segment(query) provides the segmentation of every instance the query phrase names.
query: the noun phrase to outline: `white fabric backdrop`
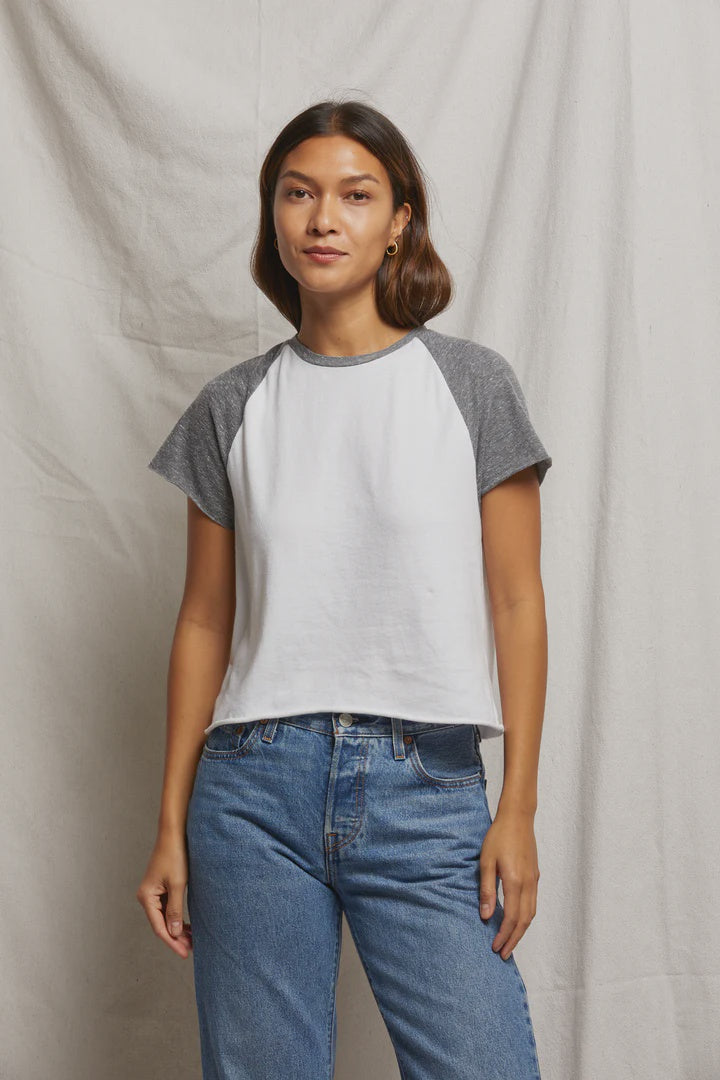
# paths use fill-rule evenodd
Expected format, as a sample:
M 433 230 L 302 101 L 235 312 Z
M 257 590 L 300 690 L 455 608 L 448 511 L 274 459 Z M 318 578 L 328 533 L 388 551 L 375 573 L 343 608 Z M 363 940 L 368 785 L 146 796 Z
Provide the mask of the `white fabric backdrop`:
M 718 504 L 719 86 L 714 65 L 720 43 L 720 10 L 711 3 L 478 0 L 350 4 L 173 0 L 94 4 L 59 0 L 5 0 L 2 10 L 0 225 L 3 385 L 3 675 L 1 1076 L 12 1080 L 97 1080 L 200 1075 L 191 968 L 155 939 L 134 896 L 154 838 L 164 744 L 165 673 L 184 569 L 185 499 L 145 468 L 151 454 L 204 380 L 294 332 L 252 284 L 247 267 L 257 219 L 257 172 L 279 127 L 302 108 L 334 93 L 361 97 L 387 112 L 410 138 L 432 179 L 433 236 L 457 283 L 457 302 L 433 326 L 492 346 L 513 362 L 554 465 L 543 488 L 543 565 L 550 639 L 550 671 L 536 824 L 541 872 L 537 917 L 515 951 L 529 991 L 544 1080 L 713 1080 L 718 1074 L 720 932 L 718 928 Z M 394 1056 L 345 924 L 337 1078 L 397 1077 Z M 499 793 L 503 746 L 487 744 L 491 806 Z

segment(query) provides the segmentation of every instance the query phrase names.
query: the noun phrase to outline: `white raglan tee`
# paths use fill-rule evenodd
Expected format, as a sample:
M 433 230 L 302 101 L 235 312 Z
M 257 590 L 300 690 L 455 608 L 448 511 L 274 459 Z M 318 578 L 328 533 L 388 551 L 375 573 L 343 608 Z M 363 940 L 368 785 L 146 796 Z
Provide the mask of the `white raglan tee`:
M 215 376 L 202 387 L 148 465 L 181 489 L 215 522 L 236 532 L 236 608 L 230 659 L 206 734 L 219 725 L 322 711 L 376 714 L 417 721 L 477 725 L 482 737 L 498 736 L 504 729 L 492 690 L 495 654 L 482 545 L 480 499 L 489 489 L 533 463 L 541 483 L 552 461 L 532 425 L 521 387 L 510 363 L 493 349 L 419 325 L 386 349 L 357 356 L 327 356 L 311 351 L 295 336 Z

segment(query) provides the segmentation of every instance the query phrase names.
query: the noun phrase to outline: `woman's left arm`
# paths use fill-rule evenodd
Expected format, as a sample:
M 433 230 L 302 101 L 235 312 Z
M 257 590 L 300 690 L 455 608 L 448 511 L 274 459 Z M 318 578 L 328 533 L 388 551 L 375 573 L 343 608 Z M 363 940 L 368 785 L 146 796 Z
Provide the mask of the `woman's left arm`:
M 491 489 L 481 499 L 483 545 L 494 634 L 504 734 L 504 769 L 503 784 L 496 815 L 485 837 L 480 857 L 480 914 L 483 919 L 491 917 L 495 909 L 497 876 L 503 881 L 504 917 L 492 946 L 506 960 L 536 914 L 537 884 L 540 876 L 534 830 L 534 818 L 537 806 L 537 780 L 547 678 L 547 632 L 544 594 L 540 570 L 541 520 L 539 487 L 536 469 L 532 464 Z

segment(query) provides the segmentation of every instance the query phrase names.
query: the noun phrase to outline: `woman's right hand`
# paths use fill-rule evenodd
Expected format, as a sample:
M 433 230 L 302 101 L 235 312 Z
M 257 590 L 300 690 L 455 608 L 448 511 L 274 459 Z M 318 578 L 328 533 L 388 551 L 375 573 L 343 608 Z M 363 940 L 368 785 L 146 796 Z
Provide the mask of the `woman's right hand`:
M 187 958 L 192 948 L 192 925 L 183 921 L 184 895 L 188 877 L 186 844 L 184 835 L 159 833 L 143 879 L 135 895 L 143 908 L 156 935 L 181 957 Z

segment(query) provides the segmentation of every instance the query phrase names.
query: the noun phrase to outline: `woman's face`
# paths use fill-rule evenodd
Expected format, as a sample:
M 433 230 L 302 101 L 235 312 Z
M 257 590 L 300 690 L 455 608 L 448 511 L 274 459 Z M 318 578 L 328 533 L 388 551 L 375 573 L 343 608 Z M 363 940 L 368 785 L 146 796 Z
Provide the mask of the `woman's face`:
M 370 287 L 385 256 L 385 250 L 402 231 L 410 216 L 410 206 L 406 203 L 394 214 L 390 182 L 383 164 L 361 144 L 343 135 L 310 137 L 286 155 L 279 173 L 273 208 L 279 255 L 285 268 L 297 281 L 301 291 L 330 294 L 350 293 Z M 343 254 L 327 261 L 312 258 L 305 250 L 315 246 L 335 248 Z

